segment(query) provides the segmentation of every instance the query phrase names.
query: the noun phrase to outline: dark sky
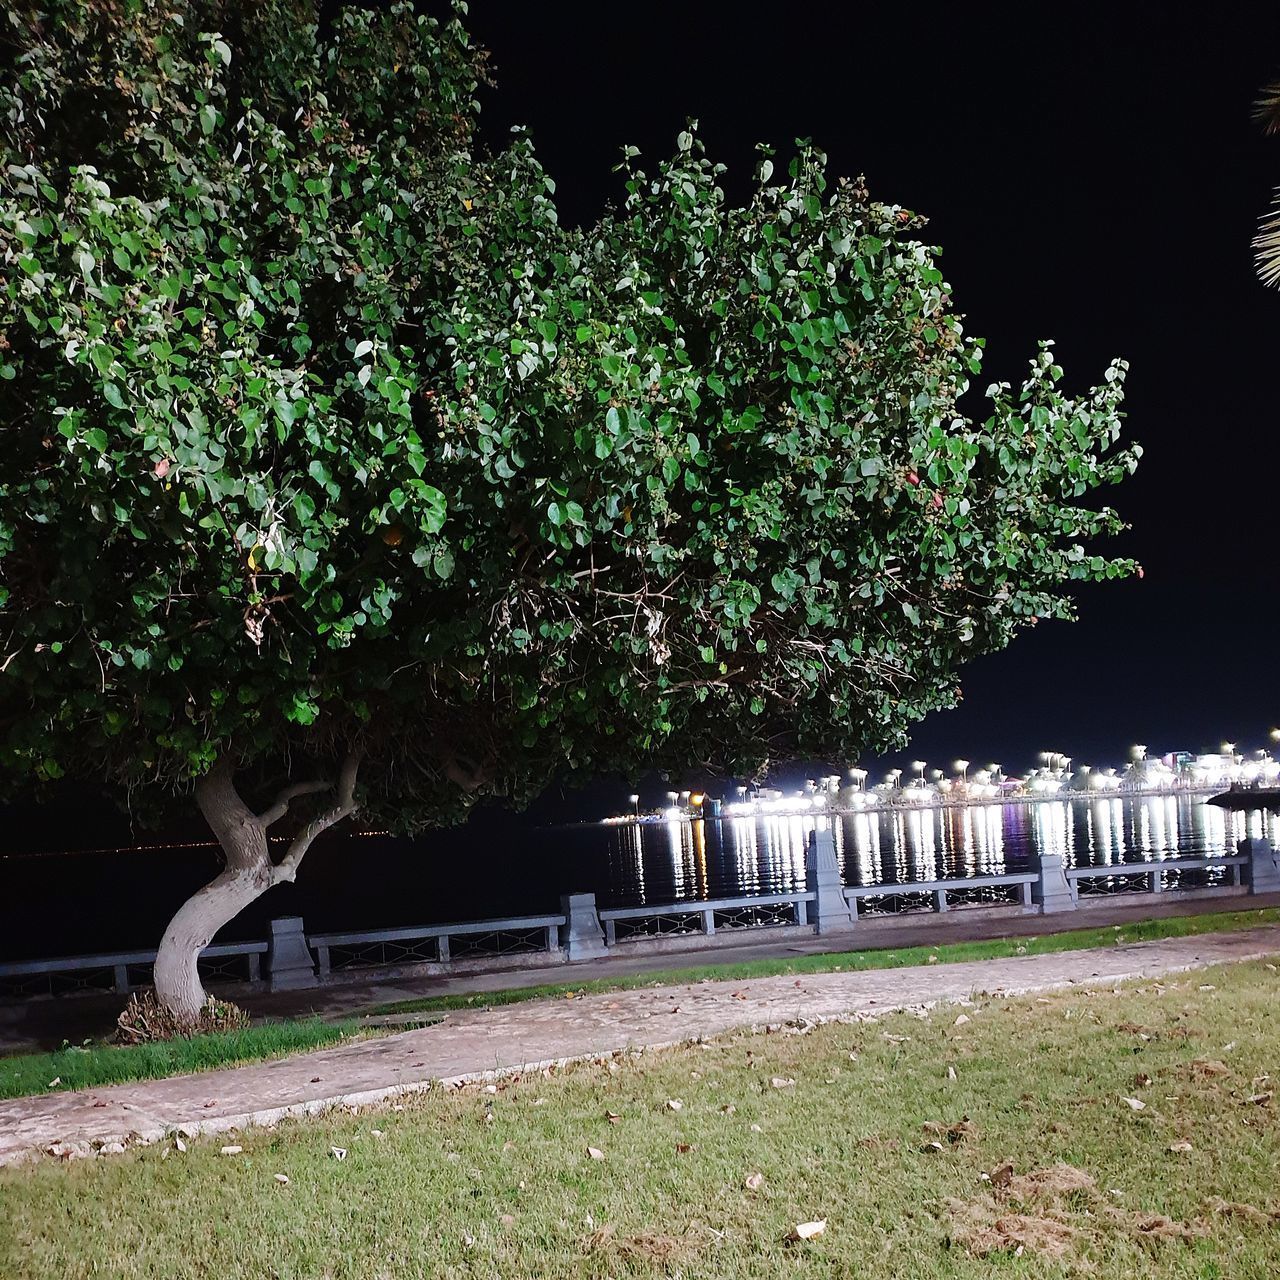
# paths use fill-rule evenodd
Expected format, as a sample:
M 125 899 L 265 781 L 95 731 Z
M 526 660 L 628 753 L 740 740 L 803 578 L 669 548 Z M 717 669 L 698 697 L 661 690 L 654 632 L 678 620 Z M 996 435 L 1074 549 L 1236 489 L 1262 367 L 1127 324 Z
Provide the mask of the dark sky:
M 876 197 L 924 212 L 970 331 L 988 338 L 988 375 L 1019 380 L 1038 337 L 1053 337 L 1073 388 L 1097 379 L 1112 355 L 1130 359 L 1128 429 L 1147 451 L 1138 475 L 1112 495 L 1133 529 L 1116 548 L 1143 561 L 1145 580 L 1089 586 L 1079 597 L 1080 623 L 1043 625 L 966 673 L 964 703 L 921 724 L 909 751 L 942 766 L 960 755 L 1019 769 L 1049 748 L 1083 761 L 1118 760 L 1135 739 L 1157 750 L 1214 748 L 1223 737 L 1258 746 L 1279 718 L 1276 615 L 1277 353 L 1280 292 L 1263 290 L 1253 275 L 1250 239 L 1280 177 L 1280 138 L 1263 138 L 1251 111 L 1259 86 L 1280 72 L 1280 5 L 1132 4 L 1097 6 L 817 3 L 772 6 L 765 21 L 740 4 L 685 3 L 513 5 L 475 0 L 470 26 L 492 51 L 498 86 L 484 97 L 485 130 L 500 145 L 512 123 L 529 125 L 566 219 L 588 221 L 621 192 L 613 167 L 623 143 L 638 145 L 651 160 L 668 153 L 687 116 L 697 117 L 710 152 L 729 166 L 729 194 L 745 194 L 758 140 L 781 147 L 809 135 L 829 153 L 833 173 L 866 174 Z M 534 812 L 545 817 L 594 814 L 626 797 L 620 781 L 571 797 L 552 796 Z M 60 839 L 48 808 L 30 826 L 45 846 Z M 90 844 L 116 838 L 96 816 Z M 31 812 L 13 812 L 11 835 Z
M 924 212 L 969 331 L 988 338 L 988 374 L 1019 381 L 1037 338 L 1052 337 L 1074 388 L 1097 379 L 1111 356 L 1130 359 L 1128 431 L 1146 450 L 1138 475 L 1111 495 L 1132 527 L 1122 547 L 1144 563 L 1145 579 L 1091 586 L 1079 595 L 1080 623 L 1045 625 L 971 668 L 960 708 L 933 716 L 917 729 L 911 750 L 940 764 L 960 755 L 1018 763 L 1049 747 L 1083 759 L 1119 756 L 1133 740 L 1161 748 L 1214 748 L 1225 737 L 1260 746 L 1279 717 L 1276 620 L 1277 350 L 1280 292 L 1263 290 L 1253 274 L 1250 239 L 1280 177 L 1280 138 L 1265 139 L 1251 113 L 1260 86 L 1280 72 L 1280 5 L 874 5 L 856 2 L 773 6 L 768 22 L 733 4 L 473 4 L 471 28 L 491 50 L 499 86 L 485 98 L 485 126 L 496 141 L 513 122 L 529 125 L 566 219 L 588 220 L 619 193 L 612 167 L 624 142 L 654 158 L 668 153 L 687 116 L 697 117 L 711 155 L 730 166 L 729 194 L 744 192 L 758 140 L 781 147 L 808 135 L 827 151 L 834 173 L 866 174 L 874 196 Z

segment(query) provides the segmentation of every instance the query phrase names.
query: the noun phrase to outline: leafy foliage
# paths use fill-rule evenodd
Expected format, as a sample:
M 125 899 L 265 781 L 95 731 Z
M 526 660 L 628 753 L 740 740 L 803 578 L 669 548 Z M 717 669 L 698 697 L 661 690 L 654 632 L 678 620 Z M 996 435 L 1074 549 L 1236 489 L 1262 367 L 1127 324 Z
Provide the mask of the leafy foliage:
M 179 790 L 225 746 L 265 773 L 333 759 L 358 742 L 368 805 L 406 827 L 459 813 L 480 793 L 528 799 L 557 774 L 710 763 L 747 770 L 784 756 L 844 757 L 900 741 L 908 724 L 955 699 L 957 668 L 1042 618 L 1068 616 L 1064 584 L 1125 574 L 1135 566 L 1085 548 L 1120 524 L 1088 496 L 1132 470 L 1138 450 L 1119 446 L 1122 360 L 1096 389 L 1070 398 L 1047 343 L 1020 388 L 996 383 L 973 419 L 958 404 L 981 367 L 982 343 L 966 336 L 915 213 L 873 201 L 860 182 L 829 182 L 822 153 L 803 143 L 781 179 L 765 149 L 751 202 L 731 208 L 692 125 L 651 175 L 625 150 L 623 205 L 584 231 L 557 222 L 552 185 L 522 132 L 498 155 L 474 147 L 475 95 L 486 73 L 461 19 L 346 11 L 329 37 L 302 0 L 111 5 L 56 0 L 44 21 L 10 15 L 18 50 L 0 77 L 6 156 L 0 183 L 0 748 L 11 782 L 73 774 Z

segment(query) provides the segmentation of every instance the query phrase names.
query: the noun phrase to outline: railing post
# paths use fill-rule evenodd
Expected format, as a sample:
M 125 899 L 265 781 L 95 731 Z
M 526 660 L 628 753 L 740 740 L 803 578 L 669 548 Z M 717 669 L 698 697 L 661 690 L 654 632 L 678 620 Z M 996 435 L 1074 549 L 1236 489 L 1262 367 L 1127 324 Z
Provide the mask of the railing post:
M 594 893 L 575 893 L 561 896 L 561 909 L 567 920 L 560 930 L 561 944 L 570 963 L 602 957 L 608 954 L 603 927 L 599 917 Z
M 266 969 L 272 991 L 304 988 L 314 986 L 316 981 L 316 967 L 305 937 L 303 918 L 297 916 L 273 918 L 269 923 L 268 949 L 266 955 Z
M 832 835 L 829 830 L 810 832 L 805 860 L 807 889 L 814 893 L 812 919 L 816 934 L 820 935 L 832 932 L 846 931 L 855 927 L 855 916 L 845 896 Z
M 437 961 L 440 963 L 451 963 L 451 953 L 450 940 L 448 934 L 441 934 L 436 937 L 437 949 Z
M 705 909 L 701 912 L 703 924 L 703 931 L 707 936 L 715 934 L 714 910 Z
M 1037 860 L 1038 879 L 1032 883 L 1032 902 L 1045 914 L 1076 910 L 1077 902 L 1065 873 L 1065 860 L 1061 854 L 1040 854 Z
M 1157 868 L 1149 872 L 1148 876 L 1150 892 L 1155 893 L 1161 893 L 1164 887 L 1163 882 L 1163 871 Z
M 1268 839 L 1248 837 L 1238 843 L 1238 852 L 1248 858 L 1242 869 L 1251 895 L 1280 892 L 1280 864 L 1277 860 L 1277 855 Z
M 1024 909 L 1030 909 L 1033 905 L 1033 882 L 1029 881 L 1022 881 L 1019 886 L 1021 895 L 1021 904 Z
M 113 966 L 113 990 L 118 993 L 128 993 L 129 987 L 128 966 L 123 964 L 118 964 Z
M 253 983 L 261 982 L 261 972 L 260 953 L 256 952 L 251 952 L 246 955 L 247 964 L 248 980 Z
M 802 898 L 796 900 L 794 904 L 795 914 L 795 921 L 797 925 L 802 926 L 808 924 L 808 904 L 806 900 Z
M 942 913 L 948 910 L 946 889 L 940 888 L 933 891 L 934 903 L 934 908 L 936 912 Z

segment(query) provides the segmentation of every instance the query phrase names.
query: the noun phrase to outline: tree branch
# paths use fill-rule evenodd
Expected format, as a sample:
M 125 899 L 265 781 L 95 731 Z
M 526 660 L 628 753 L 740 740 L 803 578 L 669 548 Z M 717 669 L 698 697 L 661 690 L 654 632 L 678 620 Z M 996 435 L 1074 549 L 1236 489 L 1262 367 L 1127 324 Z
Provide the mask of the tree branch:
M 302 796 L 329 790 L 333 787 L 332 780 L 319 779 L 289 785 L 281 790 L 267 810 L 257 816 L 264 828 L 268 828 L 287 814 L 290 805 L 293 800 Z
M 300 864 L 315 838 L 344 818 L 357 811 L 358 807 L 354 794 L 360 758 L 356 751 L 350 751 L 343 762 L 336 786 L 337 805 L 311 820 L 292 841 L 284 857 L 273 869 L 272 884 L 294 881 Z

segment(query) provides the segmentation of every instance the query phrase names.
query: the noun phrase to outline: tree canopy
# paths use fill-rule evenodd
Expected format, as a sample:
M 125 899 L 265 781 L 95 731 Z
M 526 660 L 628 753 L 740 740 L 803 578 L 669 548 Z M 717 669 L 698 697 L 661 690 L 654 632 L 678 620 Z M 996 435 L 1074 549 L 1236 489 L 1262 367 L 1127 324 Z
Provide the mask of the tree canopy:
M 527 800 L 558 775 L 709 765 L 747 772 L 784 757 L 845 758 L 900 742 L 914 720 L 955 700 L 959 668 L 1041 618 L 1069 616 L 1068 583 L 1120 576 L 1136 566 L 1095 549 L 1120 521 L 1094 494 L 1131 471 L 1139 451 L 1119 443 L 1124 361 L 1113 362 L 1100 385 L 1069 396 L 1048 343 L 1033 356 L 1025 382 L 980 389 L 982 342 L 966 334 L 917 213 L 872 199 L 862 181 L 829 178 L 821 151 L 803 142 L 785 164 L 763 147 L 752 198 L 733 206 L 692 124 L 658 165 L 624 150 L 619 203 L 588 228 L 558 222 L 552 182 L 521 131 L 497 152 L 476 143 L 476 98 L 487 76 L 458 4 L 449 18 L 347 9 L 327 33 L 303 0 L 50 3 L 10 11 L 0 84 L 0 759 L 10 788 L 67 775 L 179 794 L 223 752 L 266 775 L 302 776 L 358 750 L 365 807 L 402 828 L 456 816 L 481 794 Z

